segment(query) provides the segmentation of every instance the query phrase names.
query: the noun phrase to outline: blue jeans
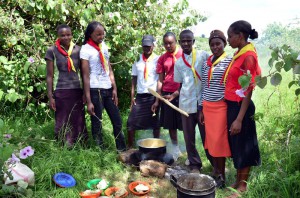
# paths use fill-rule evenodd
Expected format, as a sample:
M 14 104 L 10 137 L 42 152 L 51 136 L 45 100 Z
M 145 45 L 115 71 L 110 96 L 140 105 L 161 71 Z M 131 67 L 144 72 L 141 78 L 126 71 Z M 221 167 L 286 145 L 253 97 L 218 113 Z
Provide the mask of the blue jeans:
M 112 89 L 91 88 L 90 90 L 91 100 L 94 106 L 94 109 L 96 116 L 91 116 L 92 132 L 93 137 L 96 142 L 96 144 L 100 146 L 101 148 L 105 148 L 103 144 L 102 129 L 102 112 L 105 107 L 105 109 L 111 121 L 113 127 L 113 131 L 115 139 L 116 146 L 118 151 L 122 151 L 126 150 L 126 147 L 124 135 L 122 131 L 122 122 L 119 110 L 112 99 Z

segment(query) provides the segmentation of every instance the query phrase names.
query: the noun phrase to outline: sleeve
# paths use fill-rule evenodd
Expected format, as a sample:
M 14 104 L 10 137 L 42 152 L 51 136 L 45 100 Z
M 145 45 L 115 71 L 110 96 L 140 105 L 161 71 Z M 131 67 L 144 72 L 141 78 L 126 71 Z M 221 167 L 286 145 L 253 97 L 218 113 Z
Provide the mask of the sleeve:
M 49 60 L 54 61 L 55 59 L 54 53 L 53 50 L 53 46 L 51 47 L 49 47 L 46 52 L 45 56 L 45 60 Z
M 174 82 L 182 83 L 183 81 L 182 74 L 181 74 L 179 69 L 180 65 L 180 63 L 182 60 L 182 58 L 178 59 L 180 60 L 177 60 L 174 66 Z
M 158 60 L 157 62 L 156 73 L 159 74 L 164 72 L 164 59 L 163 55 L 161 55 Z
M 80 53 L 80 59 L 89 60 L 89 55 L 88 50 L 86 46 L 87 45 L 83 45 L 81 48 Z
M 137 62 L 133 62 L 135 63 L 132 65 L 132 70 L 131 75 L 133 76 L 137 76 L 137 67 L 136 66 Z
M 205 61 L 201 68 L 201 77 L 202 75 L 201 82 L 200 95 L 200 99 L 199 106 L 202 106 L 197 108 L 199 109 L 197 110 L 202 110 L 203 102 L 203 92 L 205 84 L 207 80 L 207 79 L 204 78 L 204 75 L 206 67 L 206 64 Z
M 257 59 L 254 56 L 250 55 L 246 57 L 242 65 L 241 64 L 241 69 L 243 69 L 245 74 L 249 71 L 252 77 L 251 76 L 251 81 L 249 86 L 246 92 L 246 94 L 252 90 L 254 89 L 255 83 L 255 78 L 258 74 L 258 68 L 260 73 L 260 68 L 259 68 L 257 63 Z

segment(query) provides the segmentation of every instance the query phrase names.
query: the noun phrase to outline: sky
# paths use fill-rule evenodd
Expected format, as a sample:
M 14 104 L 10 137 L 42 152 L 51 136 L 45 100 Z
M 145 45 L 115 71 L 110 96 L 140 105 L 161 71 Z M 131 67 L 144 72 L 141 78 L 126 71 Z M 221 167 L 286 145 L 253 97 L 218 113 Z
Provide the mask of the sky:
M 192 28 L 196 36 L 204 34 L 207 38 L 209 34 L 213 29 L 218 29 L 222 31 L 226 34 L 228 28 L 230 24 L 238 20 L 245 20 L 249 22 L 252 26 L 252 28 L 256 29 L 260 36 L 265 28 L 266 30 L 267 25 L 276 22 L 278 22 L 284 25 L 287 25 L 296 20 L 292 20 L 298 17 L 298 21 L 300 21 L 300 0 L 189 0 L 190 7 L 197 10 L 202 14 L 209 18 L 204 22 L 199 23 L 197 26 Z M 300 27 L 299 23 L 296 27 Z

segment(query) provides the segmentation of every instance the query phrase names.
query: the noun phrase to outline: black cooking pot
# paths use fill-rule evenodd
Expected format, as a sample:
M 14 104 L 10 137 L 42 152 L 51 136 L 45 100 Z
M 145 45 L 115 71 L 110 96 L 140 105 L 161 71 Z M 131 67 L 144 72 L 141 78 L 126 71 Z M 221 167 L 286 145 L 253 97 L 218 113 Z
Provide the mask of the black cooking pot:
M 211 177 L 207 175 L 195 173 L 185 173 L 187 174 L 178 175 L 177 178 L 173 175 L 170 176 L 170 181 L 177 190 L 177 198 L 215 198 L 215 192 L 216 184 L 215 180 Z
M 142 139 L 137 141 L 137 145 L 139 146 L 139 151 L 145 154 L 147 153 L 151 153 L 155 155 L 165 154 L 166 152 L 166 141 L 162 139 L 156 138 L 145 138 L 147 139 Z

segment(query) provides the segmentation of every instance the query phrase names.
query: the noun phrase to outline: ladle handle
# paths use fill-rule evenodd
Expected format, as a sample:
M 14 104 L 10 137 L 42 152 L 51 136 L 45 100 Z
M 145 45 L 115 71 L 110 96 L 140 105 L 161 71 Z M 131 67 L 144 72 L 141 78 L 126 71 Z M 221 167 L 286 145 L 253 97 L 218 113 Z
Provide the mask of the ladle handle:
M 177 188 L 178 187 L 177 180 L 174 175 L 170 175 L 170 181 L 175 188 Z

